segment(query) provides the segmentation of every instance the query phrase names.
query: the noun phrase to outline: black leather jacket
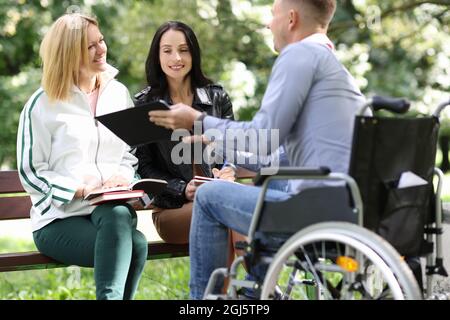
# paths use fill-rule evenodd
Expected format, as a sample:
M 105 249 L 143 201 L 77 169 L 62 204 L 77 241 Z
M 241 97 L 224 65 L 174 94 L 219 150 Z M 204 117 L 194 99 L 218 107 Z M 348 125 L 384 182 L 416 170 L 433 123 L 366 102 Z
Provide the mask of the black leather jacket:
M 171 155 L 172 149 L 180 142 L 170 141 L 161 141 L 138 147 L 136 151 L 136 155 L 139 161 L 138 170 L 138 174 L 143 178 L 151 178 L 162 179 L 168 181 L 168 186 L 164 192 L 154 198 L 153 204 L 160 208 L 178 208 L 188 201 L 185 197 L 185 189 L 187 184 L 193 177 L 193 170 L 191 164 L 186 164 L 176 165 L 171 162 Z M 228 95 L 222 87 L 218 85 L 209 85 L 202 88 L 198 88 L 194 94 L 193 107 L 197 110 L 219 118 L 234 119 L 231 100 Z M 170 98 L 167 94 L 165 97 L 156 96 L 151 94 L 151 87 L 148 87 L 135 95 L 136 105 L 138 108 L 140 103 L 162 99 L 171 104 Z M 211 167 L 207 164 L 202 164 L 201 166 L 206 176 L 212 176 Z

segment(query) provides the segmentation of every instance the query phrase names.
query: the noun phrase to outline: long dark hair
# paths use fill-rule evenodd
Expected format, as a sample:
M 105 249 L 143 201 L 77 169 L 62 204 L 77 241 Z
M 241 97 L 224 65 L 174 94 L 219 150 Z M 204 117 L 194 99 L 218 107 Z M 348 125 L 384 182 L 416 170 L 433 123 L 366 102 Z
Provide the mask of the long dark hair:
M 168 21 L 161 25 L 156 32 L 152 41 L 147 59 L 145 68 L 147 81 L 148 85 L 152 87 L 151 96 L 162 96 L 167 93 L 168 87 L 166 76 L 162 70 L 160 63 L 160 41 L 163 34 L 170 30 L 174 30 L 182 32 L 185 36 L 192 58 L 192 68 L 189 74 L 191 77 L 191 88 L 193 93 L 196 88 L 203 87 L 213 82 L 203 74 L 201 67 L 201 50 L 196 36 L 192 29 L 187 25 L 178 21 Z

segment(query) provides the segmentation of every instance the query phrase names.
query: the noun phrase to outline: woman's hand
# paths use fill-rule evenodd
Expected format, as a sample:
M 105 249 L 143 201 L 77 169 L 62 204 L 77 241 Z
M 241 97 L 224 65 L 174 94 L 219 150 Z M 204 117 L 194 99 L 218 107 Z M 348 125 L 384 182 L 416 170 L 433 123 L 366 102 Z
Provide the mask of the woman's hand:
M 129 185 L 129 181 L 125 178 L 122 176 L 118 175 L 114 175 L 104 183 L 102 187 L 105 188 L 123 187 L 123 186 L 127 187 Z
M 82 184 L 77 190 L 75 194 L 75 199 L 84 199 L 85 195 L 86 196 L 92 191 L 100 187 L 98 185 Z
M 196 191 L 198 186 L 195 184 L 194 180 L 191 180 L 187 185 L 185 191 L 185 196 L 187 200 L 192 201 L 194 200 L 195 194 Z
M 224 167 L 220 170 L 216 168 L 214 168 L 213 167 L 212 172 L 215 178 L 230 181 L 235 181 L 236 177 L 236 175 L 235 170 L 231 167 L 228 166 Z

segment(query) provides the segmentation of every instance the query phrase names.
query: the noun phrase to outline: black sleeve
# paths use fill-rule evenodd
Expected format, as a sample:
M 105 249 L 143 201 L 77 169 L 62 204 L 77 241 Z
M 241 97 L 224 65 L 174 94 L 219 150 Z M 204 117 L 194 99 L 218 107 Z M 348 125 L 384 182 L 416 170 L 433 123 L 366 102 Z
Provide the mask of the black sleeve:
M 169 180 L 173 178 L 169 173 L 164 170 L 158 169 L 158 164 L 154 156 L 158 152 L 156 144 L 148 144 L 141 146 L 137 147 L 136 152 L 136 156 L 139 160 L 138 169 L 138 174 L 143 178 L 153 178 L 158 179 Z
M 234 120 L 234 116 L 231 99 L 225 90 L 221 90 L 219 94 L 219 102 L 221 106 L 222 114 L 221 118 L 232 120 Z
M 166 180 L 168 184 L 164 192 L 160 195 L 154 197 L 154 205 L 161 208 L 180 208 L 186 201 L 185 194 L 186 182 L 179 178 L 175 177 L 168 172 L 160 168 L 160 166 L 154 157 L 158 151 L 156 144 L 148 144 L 137 148 L 136 155 L 139 161 L 138 170 L 138 174 L 143 178 L 152 178 Z

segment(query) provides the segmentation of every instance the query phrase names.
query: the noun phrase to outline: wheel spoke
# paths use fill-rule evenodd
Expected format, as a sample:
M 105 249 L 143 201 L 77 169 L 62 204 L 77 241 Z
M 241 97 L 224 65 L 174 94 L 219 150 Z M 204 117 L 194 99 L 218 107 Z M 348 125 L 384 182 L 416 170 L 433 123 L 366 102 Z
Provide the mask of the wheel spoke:
M 263 285 L 262 298 L 266 297 L 267 292 L 274 292 L 274 286 L 279 285 L 283 293 L 282 299 L 389 299 L 420 298 L 420 293 L 412 273 L 394 250 L 381 238 L 368 230 L 355 225 L 340 223 L 322 223 L 319 227 L 315 226 L 309 227 L 297 233 L 283 245 L 273 260 Z M 315 296 L 311 296 L 311 288 L 315 288 Z M 386 256 L 380 255 L 379 251 Z

